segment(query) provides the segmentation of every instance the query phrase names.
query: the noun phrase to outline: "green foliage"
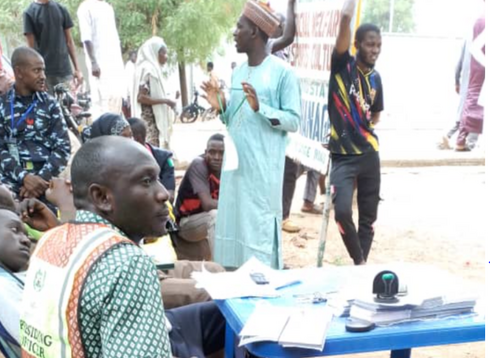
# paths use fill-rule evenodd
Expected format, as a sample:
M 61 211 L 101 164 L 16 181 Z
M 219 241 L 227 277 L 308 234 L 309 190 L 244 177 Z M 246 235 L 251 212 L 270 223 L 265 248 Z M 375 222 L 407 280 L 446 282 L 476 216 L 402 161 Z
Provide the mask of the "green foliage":
M 0 3 L 0 34 L 10 35 L 11 34 L 22 34 L 22 16 L 24 9 L 26 9 L 30 2 L 29 0 L 24 0 L 6 1 L 2 0 Z
M 391 0 L 363 0 L 362 5 L 362 10 L 361 23 L 369 22 L 375 24 L 380 27 L 383 32 L 389 31 L 390 11 L 390 6 Z M 413 10 L 414 0 L 394 0 L 393 32 L 404 33 L 412 33 L 415 29 L 415 23 L 413 17 Z
M 164 38 L 168 46 L 174 61 L 189 63 L 207 60 L 219 46 L 224 35 L 230 34 L 246 0 L 109 0 L 115 10 L 119 33 L 124 51 L 138 47 L 147 39 L 155 34 Z M 22 38 L 22 14 L 31 1 L 27 0 L 0 0 L 0 33 L 9 37 Z M 80 38 L 78 33 L 76 11 L 82 0 L 57 0 L 67 7 L 76 25 L 72 35 L 76 41 Z

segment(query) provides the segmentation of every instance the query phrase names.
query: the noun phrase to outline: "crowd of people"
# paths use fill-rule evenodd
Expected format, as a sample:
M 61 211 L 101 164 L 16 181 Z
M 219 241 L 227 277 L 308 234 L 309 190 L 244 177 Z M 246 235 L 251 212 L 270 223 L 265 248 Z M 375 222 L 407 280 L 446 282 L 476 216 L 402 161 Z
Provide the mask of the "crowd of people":
M 309 171 L 302 211 L 320 215 L 323 209 L 314 204 L 317 188 L 323 182 L 321 175 L 286 157 L 287 133 L 299 130 L 301 116 L 301 85 L 288 60 L 288 49 L 295 37 L 295 0 L 288 0 L 287 16 L 279 16 L 265 1 L 247 0 L 233 35 L 238 53 L 246 54 L 246 62 L 234 66 L 229 94 L 219 82 L 212 63 L 208 63 L 209 80 L 202 85 L 206 98 L 226 126 L 227 135 L 215 134 L 208 139 L 204 153 L 193 160 L 179 186 L 176 182 L 171 140 L 173 118 L 180 93 L 169 93 L 163 71 L 169 51 L 162 37 L 151 37 L 132 53 L 124 69 L 113 7 L 104 0 L 83 0 L 78 10 L 81 38 L 86 54 L 95 121 L 81 131 L 79 144 L 70 137 L 59 103 L 52 97 L 54 87 L 60 83 L 83 82 L 71 32 L 74 23 L 65 7 L 51 0 L 35 0 L 24 13 L 24 32 L 28 46 L 17 47 L 11 57 L 16 81 L 0 97 L 0 337 L 0 351 L 7 357 L 95 357 L 104 356 L 199 357 L 223 355 L 225 320 L 205 290 L 196 288 L 190 274 L 205 267 L 214 273 L 237 268 L 253 256 L 276 270 L 283 268 L 281 233 L 300 229 L 289 217 L 296 180 L 301 173 Z M 374 66 L 381 50 L 380 28 L 371 24 L 361 25 L 354 34 L 355 55 L 350 52 L 352 40 L 351 27 L 357 0 L 344 0 L 332 63 L 328 103 L 330 134 L 328 145 L 332 160 L 331 184 L 335 219 L 349 255 L 357 266 L 366 264 L 374 235 L 380 188 L 380 166 L 378 141 L 374 129 L 384 108 L 382 81 Z M 172 240 L 177 259 L 173 269 L 161 271 L 140 246 L 159 238 L 178 227 Z M 353 222 L 352 201 L 356 189 L 359 214 L 358 226 Z M 462 139 L 472 130 L 459 130 Z

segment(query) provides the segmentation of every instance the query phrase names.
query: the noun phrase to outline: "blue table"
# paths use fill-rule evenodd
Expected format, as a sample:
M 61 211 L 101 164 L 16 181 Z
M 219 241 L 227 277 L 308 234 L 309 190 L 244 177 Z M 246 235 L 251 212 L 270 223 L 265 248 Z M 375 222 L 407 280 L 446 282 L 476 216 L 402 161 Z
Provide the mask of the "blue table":
M 260 357 L 292 357 L 309 357 L 348 354 L 391 350 L 391 358 L 409 358 L 411 353 L 411 348 L 481 341 L 485 341 L 485 324 L 484 317 L 475 315 L 469 316 L 465 316 L 420 322 L 411 322 L 385 327 L 377 327 L 372 331 L 364 333 L 350 333 L 345 331 L 345 318 L 335 318 L 329 327 L 326 343 L 323 352 L 296 348 L 284 348 L 276 343 L 270 342 L 255 343 L 245 346 L 252 353 Z M 315 280 L 287 289 L 281 297 L 273 298 L 264 298 L 273 305 L 286 306 L 297 305 L 294 294 L 309 292 L 329 292 L 354 276 L 362 275 L 363 271 L 356 268 L 341 268 L 317 269 L 314 275 L 308 270 L 308 277 L 315 276 Z M 256 298 L 239 298 L 216 301 L 227 322 L 226 333 L 226 358 L 234 358 L 236 336 L 241 330 L 258 302 L 264 299 Z M 435 270 L 430 274 L 440 275 L 439 271 Z M 426 277 L 430 276 L 426 271 L 422 271 Z

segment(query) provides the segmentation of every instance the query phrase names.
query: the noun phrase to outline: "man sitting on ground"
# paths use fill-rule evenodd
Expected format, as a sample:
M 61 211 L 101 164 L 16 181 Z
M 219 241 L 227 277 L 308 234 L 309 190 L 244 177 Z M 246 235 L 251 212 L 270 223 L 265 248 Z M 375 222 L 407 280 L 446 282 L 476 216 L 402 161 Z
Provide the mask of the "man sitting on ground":
M 74 202 L 78 211 L 75 221 L 56 228 L 45 234 L 32 257 L 26 280 L 20 327 L 20 336 L 23 352 L 34 357 L 55 356 L 77 357 L 82 350 L 87 358 L 105 356 L 109 357 L 124 356 L 178 357 L 205 356 L 221 350 L 224 344 L 224 320 L 214 303 L 210 302 L 183 307 L 164 313 L 156 267 L 137 245 L 144 236 L 163 236 L 168 215 L 165 204 L 169 195 L 158 180 L 159 167 L 149 153 L 138 144 L 125 138 L 110 136 L 90 140 L 75 155 L 71 168 Z M 46 339 L 33 339 L 32 331 L 38 336 Z M 58 321 L 58 313 L 67 320 Z
M 214 245 L 214 235 L 218 203 L 220 179 L 224 150 L 224 137 L 220 134 L 215 134 L 208 139 L 206 153 L 193 160 L 186 173 L 179 188 L 176 204 L 177 214 L 179 222 L 179 238 L 176 250 L 179 259 L 198 260 L 212 260 Z
M 170 197 L 170 202 L 173 202 L 175 197 L 175 189 L 176 185 L 175 180 L 175 170 L 172 158 L 172 152 L 161 148 L 158 148 L 146 142 L 147 129 L 146 124 L 144 121 L 138 118 L 130 118 L 128 119 L 133 135 L 133 139 L 147 148 L 157 162 L 160 168 L 159 180 L 169 193 Z

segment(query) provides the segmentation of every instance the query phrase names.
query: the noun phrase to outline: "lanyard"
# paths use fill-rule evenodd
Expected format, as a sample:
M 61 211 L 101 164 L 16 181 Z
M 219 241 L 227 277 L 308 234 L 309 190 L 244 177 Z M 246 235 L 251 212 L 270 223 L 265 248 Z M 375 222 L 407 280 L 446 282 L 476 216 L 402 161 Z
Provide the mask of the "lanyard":
M 15 95 L 13 94 L 12 93 L 11 104 L 10 102 L 11 120 L 11 131 L 12 129 L 11 135 L 14 136 L 16 135 L 17 129 L 27 118 L 28 115 L 30 114 L 37 104 L 37 99 L 34 100 L 25 112 L 25 113 L 21 115 L 20 119 L 16 122 L 14 123 L 15 119 L 14 118 L 14 99 Z

